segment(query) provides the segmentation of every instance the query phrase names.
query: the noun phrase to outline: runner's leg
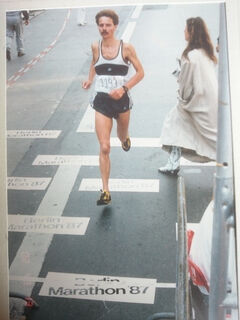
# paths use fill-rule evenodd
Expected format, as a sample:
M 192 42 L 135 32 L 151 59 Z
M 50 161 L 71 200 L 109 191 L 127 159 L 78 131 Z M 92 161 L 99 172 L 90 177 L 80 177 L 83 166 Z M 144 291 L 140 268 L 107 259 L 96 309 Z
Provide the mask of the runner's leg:
M 109 158 L 110 150 L 110 136 L 112 128 L 113 123 L 112 119 L 96 111 L 95 114 L 95 127 L 97 136 L 99 141 L 100 147 L 99 162 L 102 181 L 103 186 L 103 190 L 108 191 L 109 191 L 108 183 L 110 174 L 110 156 Z
M 123 142 L 126 141 L 126 140 L 128 136 L 128 131 L 130 116 L 130 110 L 127 111 L 123 113 L 119 113 L 119 115 L 117 119 L 117 133 L 118 137 L 122 143 Z

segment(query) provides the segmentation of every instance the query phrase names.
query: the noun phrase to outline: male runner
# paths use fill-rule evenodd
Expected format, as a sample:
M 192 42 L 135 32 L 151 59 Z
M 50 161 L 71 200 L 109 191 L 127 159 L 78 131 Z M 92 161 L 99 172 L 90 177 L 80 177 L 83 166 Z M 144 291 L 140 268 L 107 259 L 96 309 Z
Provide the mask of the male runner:
M 102 10 L 95 17 L 102 40 L 92 44 L 92 54 L 93 56 L 88 78 L 82 85 L 84 89 L 89 89 L 96 75 L 95 89 L 96 93 L 92 105 L 95 110 L 95 127 L 100 146 L 99 162 L 102 181 L 102 188 L 100 198 L 97 202 L 97 205 L 105 205 L 111 203 L 111 197 L 108 184 L 110 173 L 110 137 L 113 124 L 113 117 L 117 122 L 117 135 L 121 142 L 124 151 L 128 151 L 132 145 L 128 134 L 128 130 L 130 115 L 130 110 L 132 106 L 129 90 L 139 82 L 144 76 L 143 68 L 137 56 L 134 48 L 131 44 L 125 43 L 115 38 L 115 33 L 119 21 L 118 16 L 113 10 Z M 131 63 L 136 71 L 129 79 L 128 72 Z

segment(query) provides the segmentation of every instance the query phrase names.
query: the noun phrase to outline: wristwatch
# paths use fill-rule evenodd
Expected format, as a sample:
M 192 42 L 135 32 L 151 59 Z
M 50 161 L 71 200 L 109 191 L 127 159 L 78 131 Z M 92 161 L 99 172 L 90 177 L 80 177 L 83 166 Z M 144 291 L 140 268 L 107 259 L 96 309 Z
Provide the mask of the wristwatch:
M 129 89 L 128 90 L 128 86 L 127 88 L 124 84 L 122 87 L 124 89 L 125 93 L 127 93 Z

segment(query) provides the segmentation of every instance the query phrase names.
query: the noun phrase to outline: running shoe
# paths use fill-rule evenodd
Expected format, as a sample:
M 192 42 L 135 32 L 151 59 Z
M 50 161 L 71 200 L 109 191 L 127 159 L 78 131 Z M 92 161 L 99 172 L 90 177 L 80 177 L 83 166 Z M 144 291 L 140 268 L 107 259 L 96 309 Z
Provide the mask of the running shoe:
M 101 199 L 97 200 L 97 205 L 106 205 L 110 203 L 111 201 L 111 197 L 110 192 L 103 190 L 101 190 L 101 193 L 100 198 Z
M 129 137 L 127 137 L 127 138 L 123 143 L 122 141 L 122 146 L 123 150 L 127 152 L 128 151 L 130 150 L 131 146 L 131 141 Z

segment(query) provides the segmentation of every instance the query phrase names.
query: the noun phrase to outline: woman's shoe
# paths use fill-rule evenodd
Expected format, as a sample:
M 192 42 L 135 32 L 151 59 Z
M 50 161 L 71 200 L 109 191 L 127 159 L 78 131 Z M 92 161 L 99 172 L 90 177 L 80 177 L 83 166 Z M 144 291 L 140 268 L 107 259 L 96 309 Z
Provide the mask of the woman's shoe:
M 166 166 L 162 167 L 159 168 L 158 171 L 165 174 L 169 174 L 174 175 L 178 174 L 179 170 L 180 170 L 180 166 L 175 167 L 174 168 L 172 164 L 167 163 Z
M 178 173 L 180 169 L 180 164 L 181 150 L 179 147 L 173 146 L 166 165 L 163 167 L 158 168 L 159 172 L 167 174 L 172 174 L 174 175 Z

